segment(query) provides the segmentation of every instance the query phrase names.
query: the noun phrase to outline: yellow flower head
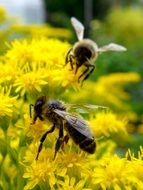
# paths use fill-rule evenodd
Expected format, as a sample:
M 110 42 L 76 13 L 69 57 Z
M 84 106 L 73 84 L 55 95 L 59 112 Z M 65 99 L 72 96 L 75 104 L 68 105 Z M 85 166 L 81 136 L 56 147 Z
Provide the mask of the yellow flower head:
M 103 190 L 106 190 L 107 188 L 117 190 L 121 190 L 122 188 L 120 187 L 125 187 L 127 183 L 128 179 L 128 177 L 130 174 L 130 168 L 127 167 L 127 161 L 125 158 L 121 158 L 116 155 L 112 155 L 114 156 L 109 156 L 102 159 L 98 162 L 96 167 L 94 170 L 94 174 L 93 183 L 100 186 Z
M 0 84 L 7 85 L 9 85 L 13 83 L 16 78 L 17 74 L 17 73 L 13 67 L 11 66 L 13 65 L 6 65 L 2 63 L 0 63 L 1 64 L 0 77 Z
M 16 97 L 12 97 L 8 95 L 10 95 L 10 89 L 8 90 L 6 90 L 2 87 L 0 87 L 0 118 L 5 116 L 12 117 L 13 112 L 14 110 L 14 106 L 16 102 Z
M 53 160 L 53 150 L 52 152 L 51 148 L 43 149 L 40 154 L 39 158 L 36 162 L 35 157 L 37 153 L 38 147 L 37 145 L 39 144 L 33 144 L 31 145 L 30 145 L 28 150 L 27 150 L 24 158 L 25 172 L 23 177 L 26 178 L 28 178 L 28 182 L 24 189 L 26 190 L 34 188 L 34 186 L 39 185 L 39 186 L 43 184 L 47 187 L 50 186 L 50 188 L 53 188 L 55 184 L 57 184 L 58 175 L 59 176 L 64 177 L 66 173 L 66 169 L 58 166 L 58 162 Z
M 18 24 L 16 24 L 12 26 L 12 30 L 17 33 L 27 34 L 30 35 L 34 38 L 41 37 L 39 36 L 52 37 L 61 38 L 65 39 L 69 39 L 71 36 L 71 32 L 69 30 L 62 28 L 54 28 L 50 26 L 42 24 L 38 25 L 34 24 L 30 25 Z
M 126 128 L 126 121 L 122 120 L 117 118 L 117 115 L 116 115 L 111 112 L 99 112 L 98 114 L 97 112 L 95 118 L 91 118 L 90 121 L 90 126 L 91 126 L 93 130 L 95 135 L 97 136 L 106 135 L 104 136 L 109 136 L 111 134 L 123 132 L 121 133 L 124 134 L 122 133 L 126 134 L 127 133 Z
M 130 83 L 136 83 L 140 81 L 141 79 L 139 74 L 138 73 L 130 72 L 128 73 L 115 73 L 103 76 L 100 77 L 96 82 L 86 81 L 86 82 L 83 87 L 79 92 L 76 92 L 76 97 L 74 92 L 74 94 L 72 94 L 72 100 L 75 102 L 85 102 L 96 103 L 99 105 L 108 105 L 110 108 L 111 106 L 122 110 L 129 110 L 130 106 L 124 102 L 127 100 L 129 100 L 130 96 L 124 89 L 124 86 Z
M 25 40 L 15 40 L 9 45 L 9 49 L 6 54 L 4 58 L 5 62 L 4 66 L 4 70 L 6 70 L 8 74 L 6 75 L 1 74 L 3 79 L 6 76 L 10 84 L 16 88 L 14 92 L 19 93 L 23 96 L 28 93 L 29 94 L 33 94 L 41 92 L 44 90 L 46 93 L 50 88 L 50 92 L 59 92 L 64 89 L 71 86 L 75 88 L 78 83 L 78 76 L 73 73 L 75 72 L 70 70 L 70 66 L 68 65 L 64 68 L 65 62 L 65 58 L 67 53 L 70 48 L 69 44 L 56 39 L 38 38 L 37 39 Z M 10 73 L 10 67 L 13 72 Z M 14 76 L 13 74 L 14 71 Z
M 83 179 L 77 182 L 76 183 L 76 179 L 73 177 L 70 178 L 67 174 L 64 179 L 64 181 L 59 181 L 58 183 L 60 184 L 59 189 L 60 190 L 92 190 L 89 188 L 84 188 L 85 182 L 87 182 Z
M 45 66 L 57 68 L 62 68 L 63 64 L 64 66 L 64 61 L 66 53 L 70 47 L 70 45 L 69 44 L 65 42 L 61 42 L 60 40 L 55 39 L 39 38 L 41 39 L 21 40 L 16 40 L 12 42 L 9 45 L 9 49 L 5 55 L 10 64 L 11 64 L 17 68 L 23 68 L 26 63 L 28 62 L 32 68 L 36 65 L 45 68 Z
M 56 169 L 55 164 L 51 163 L 48 159 L 44 162 L 38 162 L 34 161 L 30 166 L 26 168 L 26 171 L 23 177 L 29 179 L 29 181 L 25 187 L 24 190 L 32 189 L 33 188 L 38 184 L 46 183 L 48 184 L 49 182 L 50 187 L 53 187 L 54 186 L 56 182 L 55 171 Z
M 38 70 L 39 71 L 33 71 L 26 73 L 21 73 L 21 75 L 15 80 L 15 84 L 14 85 L 16 88 L 15 92 L 19 93 L 20 92 L 22 97 L 25 93 L 32 93 L 41 92 L 42 90 L 42 86 L 46 85 L 48 84 L 47 79 L 47 75 L 44 73 L 43 75 L 42 71 Z

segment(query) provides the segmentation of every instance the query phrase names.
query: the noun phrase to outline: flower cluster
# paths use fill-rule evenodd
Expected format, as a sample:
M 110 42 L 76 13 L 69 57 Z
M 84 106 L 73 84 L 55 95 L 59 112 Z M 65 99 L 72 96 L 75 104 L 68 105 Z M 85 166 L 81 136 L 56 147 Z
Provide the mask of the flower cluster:
M 46 120 L 44 121 L 37 120 L 35 124 L 31 125 L 32 119 L 29 114 L 29 104 L 34 104 L 35 100 L 41 95 L 45 95 L 49 98 L 65 100 L 70 103 L 78 103 L 85 102 L 89 104 L 101 104 L 110 108 L 111 107 L 119 111 L 123 110 L 129 113 L 130 107 L 127 101 L 131 96 L 123 89 L 124 85 L 132 82 L 136 82 L 140 81 L 140 76 L 136 73 L 118 73 L 100 77 L 96 82 L 90 81 L 85 81 L 82 88 L 79 89 L 78 78 L 81 73 L 80 68 L 76 75 L 68 64 L 64 66 L 67 52 L 72 46 L 68 43 L 56 39 L 44 37 L 40 38 L 39 34 L 44 33 L 45 37 L 49 30 L 48 36 L 53 33 L 53 29 L 42 28 L 40 32 L 36 25 L 35 28 L 24 29 L 30 32 L 33 38 L 21 39 L 7 43 L 7 51 L 2 54 L 0 58 L 0 63 L 1 67 L 0 74 L 0 189 L 37 190 L 98 190 L 143 190 L 143 149 L 141 146 L 136 157 L 126 146 L 134 145 L 133 137 L 129 134 L 127 117 L 125 117 L 121 114 L 115 113 L 109 109 L 98 109 L 87 112 L 81 112 L 77 109 L 87 121 L 87 126 L 92 130 L 96 145 L 96 152 L 91 155 L 86 153 L 80 149 L 78 145 L 73 143 L 72 136 L 69 140 L 58 152 L 54 161 L 55 145 L 59 133 L 58 128 L 53 133 L 49 134 L 43 144 L 43 148 L 41 151 L 37 161 L 36 157 L 41 138 L 44 133 L 51 128 L 52 123 Z M 1 18 L 5 18 L 4 12 L 0 9 Z M 130 118 L 135 118 L 134 112 L 130 112 Z M 73 114 L 72 110 L 67 109 L 67 111 Z
M 51 93 L 54 93 L 56 91 L 60 93 L 64 89 L 72 86 L 76 86 L 77 82 L 77 76 L 75 76 L 74 72 L 69 70 L 69 66 L 64 67 L 66 54 L 70 46 L 68 43 L 59 41 L 60 40 L 55 39 L 39 38 L 41 39 L 23 40 L 16 40 L 9 44 L 9 48 L 7 52 L 3 58 L 2 69 L 0 73 L 1 78 L 0 81 L 2 85 L 11 85 L 14 90 L 16 94 L 20 94 L 21 96 L 40 93 L 44 90 L 46 94 L 50 90 Z
M 140 75 L 137 73 L 133 72 L 129 72 L 127 73 L 115 73 L 99 77 L 99 79 L 98 80 L 94 82 L 90 81 L 86 81 L 86 82 L 83 87 L 80 91 L 76 92 L 76 96 L 74 96 L 74 92 L 72 98 L 74 102 L 84 102 L 88 100 L 91 103 L 95 103 L 103 105 L 106 105 L 113 108 L 121 109 L 122 111 L 125 110 L 129 110 L 129 105 L 124 101 L 129 100 L 130 96 L 128 92 L 125 91 L 124 86 L 131 83 L 136 83 L 140 81 L 141 79 Z
M 50 26 L 44 25 L 30 25 L 18 24 L 14 24 L 12 27 L 12 33 L 25 34 L 25 36 L 31 36 L 35 38 L 42 36 L 49 37 L 64 38 L 69 39 L 71 36 L 71 32 L 69 30 L 62 28 L 54 28 Z

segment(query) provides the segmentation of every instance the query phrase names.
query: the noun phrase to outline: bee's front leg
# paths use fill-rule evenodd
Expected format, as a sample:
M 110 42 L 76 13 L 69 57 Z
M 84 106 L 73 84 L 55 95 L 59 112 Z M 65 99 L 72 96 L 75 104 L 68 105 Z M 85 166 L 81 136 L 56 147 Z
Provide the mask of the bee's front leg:
M 86 75 L 85 76 L 82 81 L 83 82 L 85 80 L 91 75 L 95 68 L 95 65 L 94 64 L 89 62 L 88 64 L 87 64 L 89 68 L 91 67 L 92 68 L 88 74 Z
M 88 59 L 86 63 L 84 63 L 84 66 L 86 66 L 86 68 L 85 71 L 79 76 L 79 78 L 78 78 L 78 82 L 80 82 L 80 79 L 83 77 L 83 80 L 81 81 L 81 87 L 83 83 L 91 74 L 94 70 L 95 69 L 95 65 L 92 63 Z M 90 68 L 92 68 L 91 70 L 89 71 Z M 88 71 L 89 71 L 89 72 Z M 84 76 L 84 77 L 83 77 Z
M 55 123 L 50 130 L 46 131 L 43 135 L 40 140 L 40 144 L 38 150 L 36 158 L 37 161 L 39 156 L 39 155 L 42 149 L 43 143 L 45 140 L 48 134 L 53 132 L 55 129 Z
M 69 137 L 68 135 L 65 135 L 63 139 L 62 146 L 61 147 L 64 152 L 64 145 L 68 143 Z
M 56 142 L 55 149 L 55 151 L 53 160 L 55 160 L 57 152 L 58 152 L 61 147 L 63 143 L 63 138 L 64 134 L 63 131 L 63 127 L 62 123 L 59 127 L 59 136 Z
M 67 53 L 65 60 L 65 65 L 63 66 L 65 66 L 69 63 L 70 63 L 71 69 L 72 71 L 73 69 L 73 61 L 74 57 L 71 53 L 73 49 L 72 48 L 70 49 L 69 50 Z

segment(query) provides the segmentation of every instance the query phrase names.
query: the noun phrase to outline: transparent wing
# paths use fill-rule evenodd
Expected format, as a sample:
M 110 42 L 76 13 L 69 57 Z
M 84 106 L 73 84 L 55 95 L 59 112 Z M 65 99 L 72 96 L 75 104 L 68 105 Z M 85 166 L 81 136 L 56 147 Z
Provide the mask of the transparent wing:
M 127 49 L 123 46 L 113 43 L 111 43 L 109 44 L 104 46 L 100 48 L 98 48 L 98 52 L 102 52 L 111 51 L 126 51 Z
M 67 109 L 70 110 L 75 110 L 80 113 L 87 113 L 100 109 L 110 109 L 107 107 L 98 105 L 90 104 L 66 104 Z
M 78 131 L 85 136 L 92 139 L 92 135 L 93 136 L 90 130 L 89 126 L 86 121 L 79 117 L 71 114 L 67 112 L 56 109 L 53 111 L 69 123 L 71 127 L 72 127 L 76 130 Z
M 84 28 L 83 24 L 74 17 L 72 17 L 71 20 L 71 22 L 75 30 L 77 37 L 79 41 L 83 39 L 84 32 Z

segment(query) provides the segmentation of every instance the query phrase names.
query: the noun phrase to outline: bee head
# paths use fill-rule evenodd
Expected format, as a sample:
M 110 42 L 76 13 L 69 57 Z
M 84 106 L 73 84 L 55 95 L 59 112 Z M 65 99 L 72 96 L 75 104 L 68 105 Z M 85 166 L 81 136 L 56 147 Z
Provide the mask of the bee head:
M 44 120 L 44 118 L 42 116 L 43 106 L 45 105 L 46 101 L 46 96 L 43 96 L 39 97 L 36 101 L 36 102 L 34 106 L 34 112 L 33 125 L 36 121 L 38 117 L 40 120 Z M 31 103 L 30 108 L 30 117 L 31 115 L 31 106 L 33 106 Z

